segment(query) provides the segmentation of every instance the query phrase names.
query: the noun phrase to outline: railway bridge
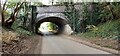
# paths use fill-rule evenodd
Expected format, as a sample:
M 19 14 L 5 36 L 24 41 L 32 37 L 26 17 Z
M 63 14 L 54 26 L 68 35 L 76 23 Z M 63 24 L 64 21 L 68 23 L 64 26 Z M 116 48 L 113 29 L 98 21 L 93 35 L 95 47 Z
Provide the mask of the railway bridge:
M 68 23 L 69 19 L 68 20 L 67 16 L 64 15 L 65 7 L 66 6 L 56 6 L 42 7 L 32 6 L 32 16 L 31 20 L 32 18 L 31 23 L 31 30 L 39 34 L 42 34 L 38 32 L 40 25 L 44 22 L 51 22 L 57 25 L 58 26 L 58 30 L 56 34 L 67 34 L 68 35 L 72 33 L 73 32 L 71 28 Z

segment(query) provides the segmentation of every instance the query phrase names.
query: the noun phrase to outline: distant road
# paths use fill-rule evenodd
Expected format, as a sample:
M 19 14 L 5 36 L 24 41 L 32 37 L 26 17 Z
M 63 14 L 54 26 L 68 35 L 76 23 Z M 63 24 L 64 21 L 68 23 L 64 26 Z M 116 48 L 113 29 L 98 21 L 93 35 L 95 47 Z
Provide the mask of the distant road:
M 64 38 L 61 38 L 64 36 L 57 36 L 51 35 L 53 36 L 44 36 L 42 40 L 42 47 L 40 48 L 42 49 L 38 48 L 41 46 L 40 44 L 38 44 L 36 49 L 35 52 L 37 54 L 41 54 L 39 53 L 44 54 L 110 54 L 110 53 L 100 50 L 87 46 L 74 41 Z

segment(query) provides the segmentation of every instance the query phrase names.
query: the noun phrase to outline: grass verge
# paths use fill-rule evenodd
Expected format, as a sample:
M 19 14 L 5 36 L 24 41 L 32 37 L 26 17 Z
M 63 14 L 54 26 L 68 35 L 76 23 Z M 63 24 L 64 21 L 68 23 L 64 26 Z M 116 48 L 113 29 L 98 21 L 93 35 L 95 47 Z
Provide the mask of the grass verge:
M 99 29 L 95 31 L 91 31 L 83 33 L 78 34 L 78 37 L 79 35 L 81 39 L 85 40 L 98 45 L 105 47 L 112 48 L 113 49 L 120 50 L 119 46 L 120 40 L 120 34 L 119 36 L 120 32 L 119 30 L 120 28 L 120 19 L 117 19 L 119 20 L 109 21 L 96 27 Z

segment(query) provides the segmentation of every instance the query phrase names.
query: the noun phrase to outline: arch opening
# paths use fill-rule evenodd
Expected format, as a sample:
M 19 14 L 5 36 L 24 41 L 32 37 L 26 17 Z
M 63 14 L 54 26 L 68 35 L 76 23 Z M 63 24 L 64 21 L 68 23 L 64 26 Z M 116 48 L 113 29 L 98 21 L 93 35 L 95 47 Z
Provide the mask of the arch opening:
M 45 22 L 41 23 L 41 25 L 39 27 L 39 28 L 38 32 L 43 34 L 44 35 L 51 35 L 56 34 L 58 30 L 58 26 L 54 23 L 50 22 Z
M 57 28 L 57 31 L 53 33 L 51 33 L 55 35 L 62 34 L 64 32 L 65 26 L 67 23 L 68 22 L 60 18 L 56 17 L 48 17 L 43 19 L 42 19 L 37 22 L 36 23 L 36 28 L 35 26 L 36 29 L 35 30 L 37 34 L 44 35 L 43 32 L 39 31 L 41 30 L 39 29 L 43 22 L 44 23 L 47 22 L 45 23 L 50 23 L 54 24 Z M 46 29 L 45 31 L 47 31 Z

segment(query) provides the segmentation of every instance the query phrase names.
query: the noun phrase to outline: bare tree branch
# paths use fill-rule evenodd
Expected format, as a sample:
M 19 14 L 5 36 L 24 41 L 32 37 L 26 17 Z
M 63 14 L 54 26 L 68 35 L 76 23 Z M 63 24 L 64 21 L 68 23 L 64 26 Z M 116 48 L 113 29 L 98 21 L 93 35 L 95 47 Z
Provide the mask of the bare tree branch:
M 4 12 L 5 12 L 5 8 L 7 1 L 8 0 L 6 0 L 4 4 L 3 3 L 2 14 L 1 12 L 2 16 L 1 14 L 2 18 L 2 26 L 4 26 L 5 17 Z

